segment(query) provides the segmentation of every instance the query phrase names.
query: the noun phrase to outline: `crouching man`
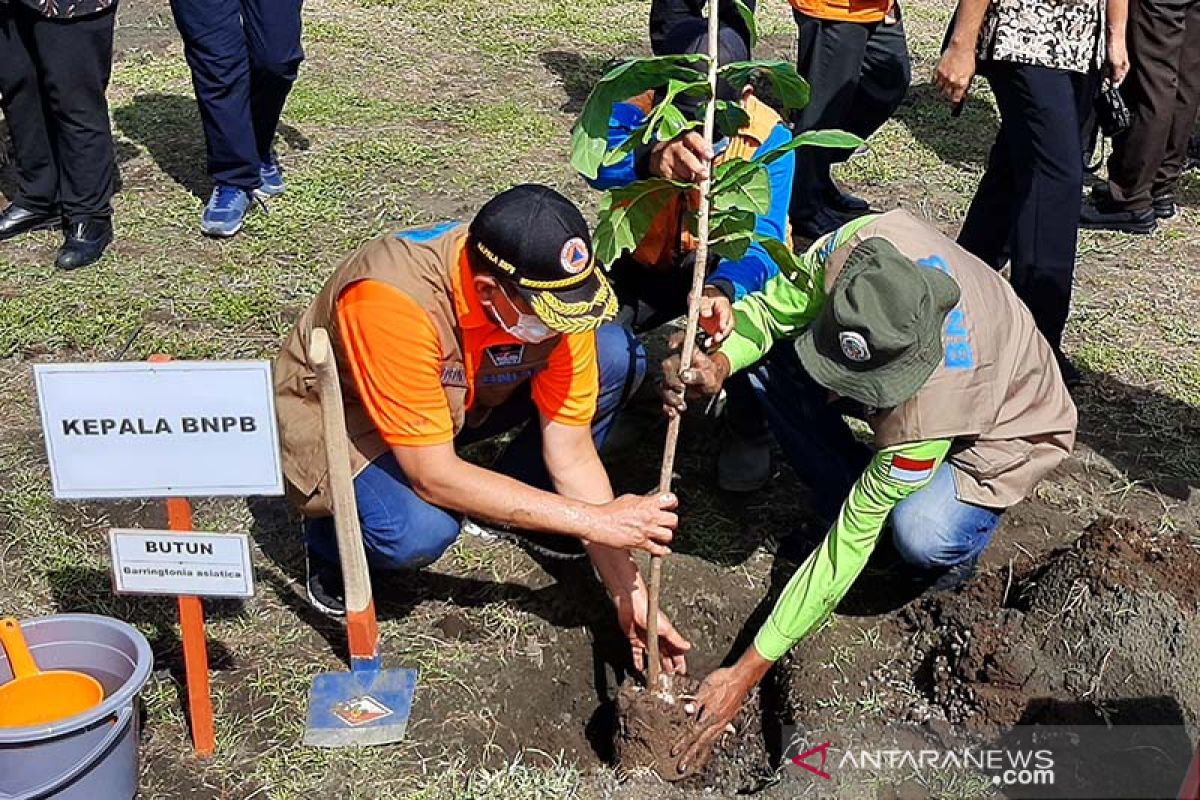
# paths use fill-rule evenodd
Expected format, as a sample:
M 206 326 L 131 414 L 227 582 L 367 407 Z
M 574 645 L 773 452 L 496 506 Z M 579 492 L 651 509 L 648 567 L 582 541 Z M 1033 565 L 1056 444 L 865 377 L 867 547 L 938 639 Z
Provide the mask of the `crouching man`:
M 615 296 L 593 260 L 589 232 L 581 213 L 569 200 L 545 186 L 519 185 L 485 203 L 469 227 L 455 223 L 385 235 L 365 244 L 338 267 L 297 324 L 275 364 L 275 388 L 289 496 L 305 515 L 309 598 L 324 613 L 344 613 L 344 598 L 330 507 L 319 400 L 305 352 L 314 327 L 328 329 L 341 375 L 359 515 L 369 564 L 376 570 L 419 568 L 436 560 L 458 536 L 463 515 L 518 529 L 544 549 L 585 548 L 615 605 L 620 626 L 629 636 L 639 668 L 646 648 L 646 590 L 630 549 L 664 554 L 677 524 L 674 495 L 615 497 L 597 452 L 621 405 L 644 375 L 644 350 L 622 327 L 604 324 L 616 313 Z M 493 471 L 459 458 L 457 447 L 519 429 Z M 665 670 L 681 671 L 689 645 L 664 617 L 658 622 Z
M 988 266 L 905 211 L 855 220 L 815 243 L 804 258 L 809 276 L 776 276 L 765 289 L 734 303 L 734 327 L 715 355 L 699 355 L 681 379 L 677 356 L 665 363 L 664 401 L 669 415 L 684 410 L 684 394 L 714 395 L 731 373 L 750 368 L 773 433 L 800 479 L 813 489 L 828 531 L 796 571 L 753 643 L 732 667 L 714 672 L 703 684 L 696 701 L 698 720 L 692 734 L 677 747 L 682 772 L 702 767 L 718 737 L 774 661 L 816 628 L 841 601 L 889 524 L 895 549 L 921 585 L 949 588 L 966 579 L 998 526 L 1003 511 L 1026 498 L 1040 480 L 1069 454 L 1075 440 L 1076 412 L 1050 348 L 1012 288 Z M 842 415 L 862 419 L 874 433 L 874 449 L 856 440 Z

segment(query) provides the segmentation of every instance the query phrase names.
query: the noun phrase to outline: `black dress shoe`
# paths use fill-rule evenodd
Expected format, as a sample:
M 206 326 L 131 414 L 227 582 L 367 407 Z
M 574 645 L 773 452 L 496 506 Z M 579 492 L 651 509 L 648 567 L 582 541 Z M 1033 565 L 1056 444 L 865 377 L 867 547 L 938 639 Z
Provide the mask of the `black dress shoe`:
M 1079 387 L 1084 384 L 1085 380 L 1082 374 L 1074 364 L 1060 351 L 1056 350 L 1054 354 L 1060 370 L 1064 383 L 1068 389 Z
M 56 267 L 63 270 L 73 270 L 88 266 L 99 260 L 113 239 L 113 226 L 110 218 L 93 218 L 72 221 L 68 226 L 65 240 L 56 260 Z
M 1080 215 L 1080 227 L 1093 230 L 1104 230 L 1135 234 L 1152 234 L 1157 226 L 1157 218 L 1153 208 L 1131 211 L 1115 209 L 1102 202 L 1084 205 Z
M 1155 217 L 1159 220 L 1166 220 L 1175 217 L 1179 211 L 1174 193 L 1168 190 L 1152 196 L 1152 207 Z M 1112 203 L 1111 189 L 1107 183 L 1096 184 L 1092 189 L 1091 196 L 1094 204 L 1101 208 Z
M 21 234 L 35 230 L 49 229 L 59 227 L 61 223 L 60 215 L 33 211 L 20 207 L 14 203 L 9 205 L 0 215 L 0 241 L 13 238 Z
M 811 217 L 802 220 L 796 219 L 792 220 L 791 224 L 793 236 L 811 240 L 817 239 L 841 227 L 850 221 L 849 217 L 827 207 L 822 207 Z
M 825 201 L 828 207 L 837 212 L 854 217 L 862 216 L 873 212 L 872 205 L 866 200 L 836 188 L 826 194 Z

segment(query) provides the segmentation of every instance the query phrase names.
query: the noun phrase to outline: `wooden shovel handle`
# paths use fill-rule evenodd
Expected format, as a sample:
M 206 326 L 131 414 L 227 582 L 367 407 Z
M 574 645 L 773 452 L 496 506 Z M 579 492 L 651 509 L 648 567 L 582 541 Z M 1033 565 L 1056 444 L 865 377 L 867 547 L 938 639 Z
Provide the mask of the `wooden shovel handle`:
M 0 619 L 0 641 L 6 653 L 14 678 L 23 678 L 37 675 L 40 671 L 32 656 L 18 622 L 14 617 Z
M 328 334 L 324 328 L 314 328 L 309 342 L 308 359 L 317 376 L 326 454 L 338 550 L 344 579 L 347 614 L 366 612 L 372 605 L 372 594 L 350 466 L 350 452 L 339 376 Z

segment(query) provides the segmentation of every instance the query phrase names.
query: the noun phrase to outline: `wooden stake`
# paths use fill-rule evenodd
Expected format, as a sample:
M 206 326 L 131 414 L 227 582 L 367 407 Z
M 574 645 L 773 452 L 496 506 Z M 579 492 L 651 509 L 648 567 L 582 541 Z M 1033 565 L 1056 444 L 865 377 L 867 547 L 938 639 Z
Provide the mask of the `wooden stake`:
M 699 321 L 700 304 L 708 257 L 711 173 L 713 167 L 709 162 L 709 176 L 700 182 L 697 233 L 697 246 L 688 303 L 688 311 L 680 361 L 681 370 L 689 369 L 693 357 Z M 658 617 L 662 575 L 662 557 L 651 556 L 647 619 L 648 657 L 648 683 L 651 691 L 660 691 L 660 654 L 658 638 Z M 719 18 L 716 1 L 708 0 L 708 80 L 710 91 L 710 99 L 706 107 L 703 129 L 703 138 L 710 148 L 713 144 L 718 64 Z M 682 417 L 677 415 L 669 420 L 660 473 L 658 491 L 662 493 L 671 491 L 675 457 Z
M 192 735 L 196 755 L 205 758 L 212 756 L 215 751 L 215 728 L 213 707 L 210 689 L 204 613 L 201 598 L 194 596 L 179 596 L 178 602 Z M 192 509 L 189 500 L 182 498 L 168 498 L 166 502 L 170 529 L 174 531 L 193 532 Z
M 209 678 L 209 669 L 203 606 L 200 598 L 195 596 L 178 596 L 178 604 L 188 700 L 189 715 L 195 755 L 205 759 L 215 754 L 215 725 Z M 167 498 L 166 503 L 169 530 L 183 532 L 194 532 L 194 527 L 191 502 L 185 498 Z M 171 360 L 170 355 L 156 354 L 147 359 L 152 363 L 164 363 Z

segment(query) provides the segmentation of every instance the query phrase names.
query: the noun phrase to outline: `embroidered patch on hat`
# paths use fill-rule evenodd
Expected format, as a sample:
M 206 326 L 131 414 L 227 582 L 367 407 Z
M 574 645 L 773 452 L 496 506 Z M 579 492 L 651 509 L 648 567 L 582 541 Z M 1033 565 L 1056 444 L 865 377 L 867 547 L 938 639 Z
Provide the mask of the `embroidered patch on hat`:
M 589 262 L 589 254 L 587 246 L 581 238 L 575 237 L 565 243 L 560 254 L 560 262 L 564 270 L 571 274 L 578 274 L 586 268 Z
M 870 360 L 871 353 L 865 338 L 859 333 L 855 331 L 844 331 L 839 334 L 839 341 L 842 352 L 847 359 L 860 363 Z

